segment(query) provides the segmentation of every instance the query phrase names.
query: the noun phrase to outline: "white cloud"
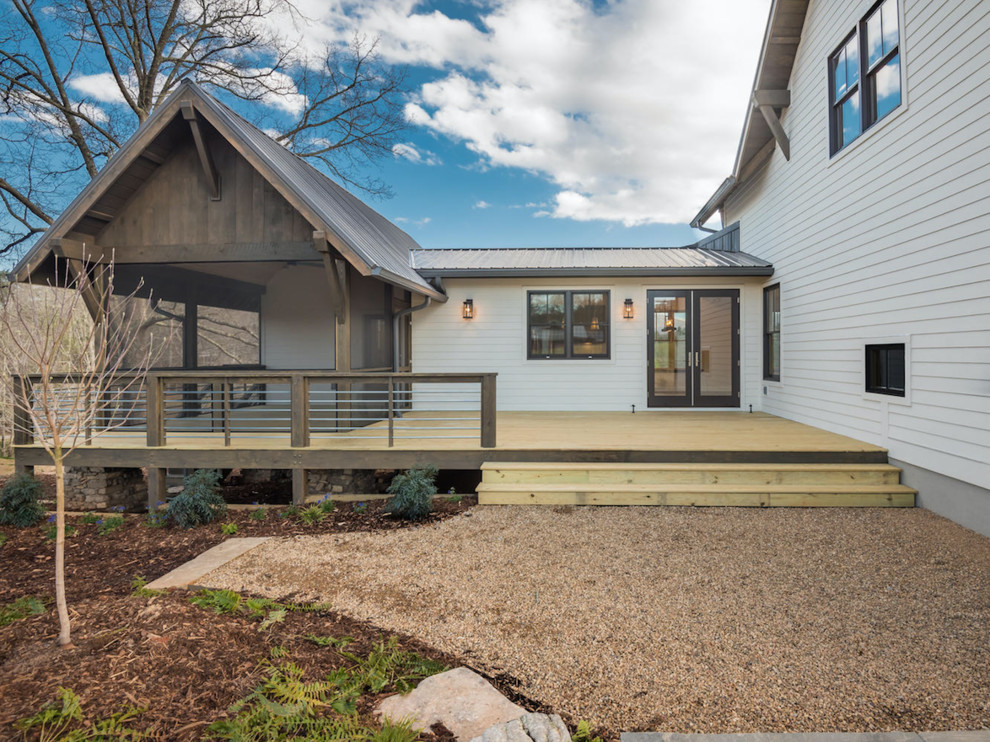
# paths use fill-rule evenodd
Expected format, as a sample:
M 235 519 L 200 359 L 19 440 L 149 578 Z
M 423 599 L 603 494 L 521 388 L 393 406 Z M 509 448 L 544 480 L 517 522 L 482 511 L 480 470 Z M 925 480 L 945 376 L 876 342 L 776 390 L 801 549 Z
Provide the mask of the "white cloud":
M 472 208 L 482 210 L 490 208 L 491 204 L 483 200 L 478 200 Z
M 442 161 L 436 154 L 427 150 L 418 148 L 412 143 L 408 142 L 393 144 L 392 151 L 393 155 L 406 159 L 416 164 L 424 164 L 430 166 L 441 165 Z
M 381 36 L 380 52 L 391 61 L 442 69 L 441 78 L 421 86 L 405 111 L 411 122 L 462 143 L 478 156 L 479 167 L 516 167 L 542 176 L 559 189 L 543 214 L 578 220 L 604 219 L 630 225 L 657 222 L 679 223 L 690 219 L 731 169 L 770 0 L 617 0 L 598 7 L 585 0 L 492 0 L 479 26 L 435 12 L 420 12 L 418 0 L 337 0 L 327 7 L 324 0 L 303 0 L 302 13 L 321 20 L 305 30 L 308 45 L 346 41 L 356 33 Z

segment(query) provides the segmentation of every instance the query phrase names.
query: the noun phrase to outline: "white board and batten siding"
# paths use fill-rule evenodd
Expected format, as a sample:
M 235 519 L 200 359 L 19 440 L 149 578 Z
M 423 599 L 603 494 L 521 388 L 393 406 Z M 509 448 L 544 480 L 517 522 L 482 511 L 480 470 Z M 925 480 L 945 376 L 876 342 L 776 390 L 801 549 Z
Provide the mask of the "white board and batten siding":
M 979 0 L 940 3 L 900 0 L 903 104 L 839 153 L 829 158 L 827 59 L 870 8 L 874 0 L 831 0 L 811 2 L 790 82 L 791 104 L 781 119 L 792 149 L 789 163 L 776 150 L 765 168 L 736 190 L 725 205 L 725 222 L 741 221 L 742 250 L 774 263 L 776 275 L 765 284 L 781 283 L 782 367 L 780 383 L 760 382 L 766 389 L 759 406 L 766 411 L 890 448 L 891 458 L 984 488 L 990 488 L 990 3 Z M 903 399 L 865 393 L 864 345 L 876 342 L 905 342 L 908 359 L 908 395 Z
M 761 279 L 713 278 L 703 279 L 583 278 L 447 278 L 443 285 L 450 299 L 444 304 L 435 304 L 412 315 L 412 369 L 416 372 L 497 372 L 497 405 L 500 410 L 534 410 L 629 411 L 634 404 L 638 412 L 647 412 L 647 290 L 657 289 L 692 288 L 740 288 L 740 316 L 742 345 L 741 400 L 744 409 L 759 398 L 761 369 L 760 336 Z M 608 290 L 610 299 L 610 359 L 527 359 L 527 291 L 581 289 Z M 623 305 L 626 298 L 634 299 L 634 319 L 622 319 Z M 462 304 L 472 298 L 475 316 L 472 320 L 462 319 Z

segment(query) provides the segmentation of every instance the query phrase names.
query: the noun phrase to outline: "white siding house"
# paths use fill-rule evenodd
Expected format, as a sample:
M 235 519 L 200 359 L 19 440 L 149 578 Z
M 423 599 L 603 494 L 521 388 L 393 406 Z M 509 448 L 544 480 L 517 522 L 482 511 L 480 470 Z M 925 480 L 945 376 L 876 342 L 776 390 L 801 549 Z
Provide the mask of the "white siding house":
M 695 220 L 698 225 L 720 208 L 725 223 L 740 222 L 741 249 L 773 263 L 776 272 L 765 284 L 780 284 L 781 366 L 779 381 L 760 380 L 759 409 L 890 448 L 891 459 L 904 468 L 904 482 L 920 490 L 919 503 L 990 535 L 990 2 L 972 0 L 933 3 L 914 0 L 887 0 L 897 9 L 900 103 L 837 152 L 830 140 L 830 59 L 855 29 L 870 43 L 865 21 L 879 4 L 874 0 L 818 0 L 809 3 L 788 75 L 773 69 L 773 40 L 786 5 L 775 2 L 756 85 L 775 71 L 790 93 L 790 106 L 776 109 L 790 150 L 789 161 L 771 141 L 771 155 L 745 157 L 761 144 L 753 130 L 762 112 L 750 110 L 734 174 Z M 906 370 L 903 396 L 866 392 L 865 347 L 875 344 L 903 345 Z

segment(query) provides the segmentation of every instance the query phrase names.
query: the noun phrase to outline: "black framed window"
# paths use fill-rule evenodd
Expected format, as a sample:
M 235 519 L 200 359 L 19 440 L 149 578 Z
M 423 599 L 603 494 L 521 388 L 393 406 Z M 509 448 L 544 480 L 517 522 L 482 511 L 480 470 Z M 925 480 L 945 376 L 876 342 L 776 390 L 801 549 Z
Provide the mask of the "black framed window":
M 610 351 L 609 342 L 609 292 L 599 290 L 549 291 L 527 291 L 527 358 L 532 359 L 568 359 L 609 358 Z
M 763 319 L 763 340 L 764 380 L 780 381 L 780 284 L 775 285 L 764 288 Z
M 876 4 L 829 58 L 830 122 L 830 151 L 833 155 L 854 140 L 862 133 L 897 107 L 901 103 L 900 35 L 897 0 L 883 0 Z
M 906 386 L 905 344 L 901 343 L 895 344 L 883 344 L 867 345 L 865 349 L 866 380 L 865 385 L 866 392 L 904 397 Z

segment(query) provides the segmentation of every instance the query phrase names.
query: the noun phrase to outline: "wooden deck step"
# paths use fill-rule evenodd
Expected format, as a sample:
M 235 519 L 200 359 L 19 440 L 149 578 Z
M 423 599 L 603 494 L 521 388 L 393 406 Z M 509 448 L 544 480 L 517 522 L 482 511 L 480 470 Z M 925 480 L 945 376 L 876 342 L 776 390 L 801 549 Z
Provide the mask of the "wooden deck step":
M 738 464 L 668 463 L 662 464 L 564 463 L 558 464 L 519 462 L 489 462 L 482 465 L 484 483 L 607 484 L 699 484 L 778 485 L 813 484 L 820 485 L 859 484 L 897 484 L 900 480 L 900 470 L 888 464 Z
M 900 470 L 887 464 L 721 464 L 675 463 L 639 464 L 617 463 L 569 463 L 487 462 L 482 466 L 483 480 L 477 489 L 480 504 L 747 506 L 756 507 L 913 507 L 916 491 L 899 484 Z

